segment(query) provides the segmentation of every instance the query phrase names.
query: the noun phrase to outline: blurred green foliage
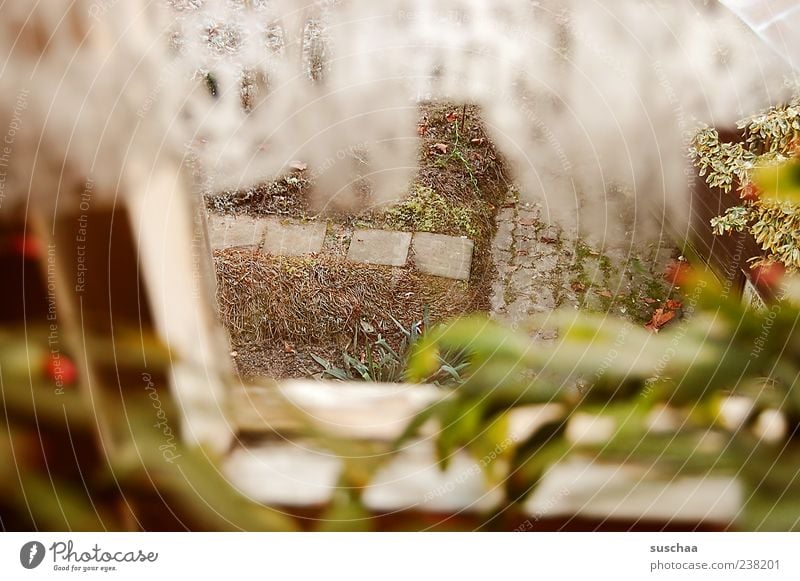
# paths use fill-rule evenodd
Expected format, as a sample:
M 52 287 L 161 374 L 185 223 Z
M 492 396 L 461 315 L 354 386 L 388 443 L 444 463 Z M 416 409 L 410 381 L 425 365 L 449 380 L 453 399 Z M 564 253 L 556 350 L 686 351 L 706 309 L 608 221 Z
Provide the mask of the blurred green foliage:
M 407 329 L 410 349 L 403 377 L 408 381 L 440 384 L 440 398 L 412 420 L 393 448 L 397 452 L 431 420 L 437 421 L 436 447 L 443 469 L 457 450 L 467 450 L 479 463 L 489 484 L 503 487 L 512 503 L 523 503 L 551 466 L 577 454 L 602 462 L 643 465 L 668 480 L 679 475 L 725 475 L 738 478 L 745 486 L 745 507 L 734 527 L 747 530 L 794 530 L 800 528 L 799 461 L 800 383 L 800 280 L 787 278 L 776 301 L 761 311 L 745 305 L 709 273 L 696 268 L 682 273 L 685 317 L 657 333 L 618 318 L 597 313 L 555 312 L 512 330 L 484 317 L 471 317 L 429 329 Z M 127 390 L 123 404 L 105 399 L 79 381 L 58 392 L 44 365 L 49 352 L 45 331 L 28 328 L 0 332 L 0 386 L 6 413 L 0 420 L 0 461 L 13 469 L 0 473 L 0 515 L 6 530 L 295 530 L 303 527 L 299 520 L 242 498 L 228 483 L 213 452 L 176 444 L 180 462 L 164 460 L 162 434 L 153 429 L 153 408 L 143 388 L 122 380 L 117 388 Z M 317 529 L 374 530 L 384 526 L 361 505 L 360 494 L 380 467 L 392 457 L 384 444 L 346 441 L 309 431 L 307 438 L 344 459 L 344 469 L 333 502 L 319 515 Z M 153 338 L 145 337 L 123 357 L 108 360 L 109 345 L 93 337 L 86 341 L 93 359 L 112 367 L 123 379 L 144 368 L 155 377 L 170 363 L 170 354 Z M 510 440 L 510 414 L 522 406 L 557 403 L 558 414 L 521 441 Z M 600 442 L 574 442 L 567 437 L 568 427 L 577 411 L 614 421 L 610 439 Z M 729 396 L 749 397 L 753 404 L 742 426 L 728 426 L 722 419 L 720 408 Z M 788 428 L 777 440 L 761 438 L 757 426 L 761 412 L 777 411 L 785 417 Z M 654 429 L 653 416 L 669 409 L 681 420 L 671 427 Z M 458 361 L 457 380 L 445 381 L 443 361 Z M 542 330 L 558 332 L 558 340 L 544 343 L 533 338 Z M 111 435 L 103 434 L 102 422 L 112 424 Z M 122 332 L 119 345 L 131 339 Z M 167 389 L 160 393 L 169 406 Z
M 143 368 L 149 377 L 163 376 L 171 356 L 153 336 L 121 332 L 113 350 L 101 337 L 86 336 L 87 354 L 101 368 L 109 366 L 122 381 L 116 387 L 109 381 L 89 387 L 85 377 L 69 378 L 54 376 L 47 363 L 55 343 L 49 343 L 46 327 L 31 327 L 0 330 L 0 392 L 5 413 L 0 418 L 0 463 L 6 468 L 0 472 L 0 524 L 4 530 L 92 531 L 157 530 L 295 530 L 296 523 L 282 514 L 248 501 L 231 488 L 219 466 L 219 458 L 209 450 L 187 447 L 176 439 L 165 440 L 163 431 L 154 429 L 155 411 L 152 398 L 139 376 Z M 163 383 L 158 409 L 169 409 L 169 417 L 177 431 L 180 418 Z M 115 388 L 125 392 L 123 400 L 113 400 Z M 70 357 L 65 353 L 59 354 L 62 361 Z
M 531 404 L 560 403 L 561 418 L 543 425 L 524 442 L 515 442 L 516 452 L 504 475 L 494 475 L 509 488 L 509 498 L 524 497 L 533 490 L 546 469 L 570 455 L 586 455 L 600 462 L 638 463 L 668 477 L 681 474 L 737 476 L 744 483 L 746 504 L 737 527 L 753 530 L 800 530 L 800 443 L 797 436 L 800 419 L 800 306 L 800 281 L 786 279 L 783 294 L 767 310 L 755 310 L 730 293 L 709 273 L 694 269 L 685 274 L 683 287 L 686 297 L 686 318 L 657 334 L 616 318 L 597 314 L 560 312 L 532 321 L 527 328 L 512 331 L 482 316 L 461 320 L 434 330 L 419 341 L 409 362 L 408 379 L 425 383 L 442 353 L 457 350 L 466 354 L 469 364 L 462 373 L 463 383 L 445 394 L 412 423 L 400 443 L 411 437 L 429 418 L 439 419 L 438 448 L 443 462 L 459 447 L 474 450 L 476 439 L 489 439 L 492 444 L 508 436 L 501 430 L 491 434 L 487 427 L 503 425 L 512 409 Z M 568 441 L 564 432 L 576 411 L 612 419 L 616 428 L 610 440 L 595 444 Z M 743 426 L 729 427 L 721 420 L 720 405 L 730 395 L 751 398 L 753 405 Z M 788 429 L 779 441 L 764 440 L 753 427 L 763 410 L 777 410 L 787 421 Z M 651 419 L 667 406 L 682 419 L 673 429 L 655 429 Z M 556 329 L 561 336 L 550 345 L 531 339 L 542 328 Z

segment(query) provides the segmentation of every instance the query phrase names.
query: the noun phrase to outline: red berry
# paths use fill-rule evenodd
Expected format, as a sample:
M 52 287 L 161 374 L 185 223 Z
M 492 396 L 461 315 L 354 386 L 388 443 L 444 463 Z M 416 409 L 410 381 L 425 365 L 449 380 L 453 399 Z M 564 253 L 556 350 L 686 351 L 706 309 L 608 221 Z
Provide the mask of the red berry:
M 20 234 L 13 237 L 11 244 L 14 251 L 18 254 L 22 255 L 25 259 L 34 260 L 41 258 L 42 254 L 42 248 L 39 240 L 35 237 L 29 234 Z
M 778 288 L 786 271 L 785 267 L 778 263 L 774 262 L 757 266 L 751 269 L 754 284 L 758 287 L 773 289 Z
M 77 369 L 74 363 L 66 356 L 56 353 L 52 353 L 47 356 L 44 365 L 46 376 L 60 385 L 70 385 L 74 384 L 77 378 Z

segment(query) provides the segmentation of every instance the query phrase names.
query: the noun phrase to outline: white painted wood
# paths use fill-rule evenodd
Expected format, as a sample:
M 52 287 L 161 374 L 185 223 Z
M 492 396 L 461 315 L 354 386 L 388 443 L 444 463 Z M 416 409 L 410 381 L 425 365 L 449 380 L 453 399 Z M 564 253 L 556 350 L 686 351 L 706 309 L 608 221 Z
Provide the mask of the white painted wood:
M 646 466 L 616 465 L 603 464 L 586 459 L 574 458 L 556 465 L 546 473 L 542 481 L 525 505 L 525 512 L 536 519 L 577 515 L 584 517 L 630 520 L 645 519 L 667 522 L 706 522 L 727 523 L 733 521 L 741 509 L 743 498 L 742 485 L 733 477 L 713 476 L 676 477 L 672 479 Z
M 237 448 L 229 455 L 224 464 L 225 471 L 232 485 L 243 494 L 254 501 L 266 504 L 297 507 L 320 506 L 327 504 L 332 497 L 342 466 L 342 461 L 331 453 L 322 452 L 300 442 L 279 441 L 267 442 L 254 448 Z
M 438 513 L 481 512 L 497 509 L 506 498 L 501 487 L 490 487 L 480 465 L 464 451 L 457 452 L 451 458 L 446 470 L 442 470 L 437 459 L 433 442 L 429 439 L 412 443 L 377 473 L 372 483 L 364 491 L 364 504 L 373 511 L 415 510 Z
M 377 513 L 400 510 L 413 510 L 438 513 L 479 512 L 495 509 L 503 502 L 504 495 L 500 487 L 489 487 L 480 466 L 465 452 L 455 453 L 446 471 L 440 470 L 432 440 L 418 440 L 411 443 L 386 462 L 363 492 L 365 507 Z M 339 458 L 305 441 L 271 440 L 250 448 L 238 448 L 230 454 L 223 467 L 232 485 L 253 500 L 267 504 L 302 507 L 321 506 L 329 502 L 334 494 L 343 465 Z
M 264 433 L 264 442 L 235 450 L 226 461 L 225 470 L 233 485 L 260 502 L 291 506 L 316 506 L 327 503 L 333 496 L 343 464 L 337 458 L 299 436 L 311 424 L 323 438 L 327 434 L 358 440 L 389 443 L 400 434 L 409 420 L 441 395 L 438 387 L 423 385 L 339 383 L 293 381 L 239 389 L 233 393 L 233 416 L 241 430 Z M 730 477 L 684 477 L 671 479 L 640 466 L 602 464 L 583 459 L 570 459 L 551 468 L 523 508 L 532 519 L 578 515 L 595 518 L 731 522 L 742 506 L 742 484 Z M 426 513 L 482 512 L 498 509 L 506 501 L 502 489 L 489 483 L 480 464 L 465 451 L 455 452 L 446 471 L 440 469 L 432 435 L 436 425 L 430 424 L 420 437 L 407 445 L 380 468 L 364 491 L 364 504 L 373 512 L 411 510 Z M 546 423 L 558 419 L 563 412 L 558 404 L 525 407 L 512 411 L 509 420 L 509 447 L 518 445 Z
M 132 191 L 127 199 L 133 236 L 139 251 L 141 269 L 157 332 L 172 351 L 174 358 L 170 376 L 172 390 L 182 413 L 182 437 L 189 444 L 201 444 L 221 453 L 229 448 L 235 431 L 227 417 L 229 389 L 226 378 L 232 377 L 232 364 L 226 335 L 218 321 L 208 280 L 210 256 L 208 252 L 207 233 L 195 219 L 198 201 L 193 199 L 179 164 L 166 160 L 145 172 L 131 168 L 132 183 L 125 185 Z
M 323 433 L 346 437 L 390 441 L 398 438 L 412 418 L 439 397 L 441 392 L 438 388 L 426 385 L 346 383 L 303 381 L 286 381 L 272 386 L 241 388 L 234 390 L 231 401 L 233 416 L 240 431 L 255 432 L 289 432 L 311 426 Z

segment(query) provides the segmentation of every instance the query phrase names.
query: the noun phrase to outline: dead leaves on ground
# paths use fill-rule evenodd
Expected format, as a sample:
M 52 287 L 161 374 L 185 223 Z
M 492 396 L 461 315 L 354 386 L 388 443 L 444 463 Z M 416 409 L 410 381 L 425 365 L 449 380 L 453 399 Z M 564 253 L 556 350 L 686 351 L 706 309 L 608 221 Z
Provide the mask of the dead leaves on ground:
M 676 300 L 667 300 L 664 306 L 656 309 L 650 321 L 644 326 L 649 330 L 656 333 L 671 321 L 676 318 L 683 306 L 681 302 Z
M 573 281 L 571 285 L 571 289 L 575 292 L 584 292 L 586 291 L 586 287 L 582 282 L 578 281 Z
M 664 277 L 666 280 L 674 285 L 680 285 L 684 284 L 691 270 L 689 264 L 681 260 L 673 260 L 667 265 Z

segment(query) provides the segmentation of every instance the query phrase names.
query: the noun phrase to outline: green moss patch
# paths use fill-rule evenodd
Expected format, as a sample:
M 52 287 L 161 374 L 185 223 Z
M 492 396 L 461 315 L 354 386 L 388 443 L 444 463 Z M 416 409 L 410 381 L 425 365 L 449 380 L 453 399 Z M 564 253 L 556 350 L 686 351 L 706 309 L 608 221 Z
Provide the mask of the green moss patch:
M 432 188 L 421 185 L 417 185 L 406 199 L 400 203 L 388 209 L 383 216 L 386 226 L 398 230 L 419 231 L 455 235 L 461 235 L 474 238 L 479 234 L 480 225 L 474 210 L 468 206 L 453 203 Z

